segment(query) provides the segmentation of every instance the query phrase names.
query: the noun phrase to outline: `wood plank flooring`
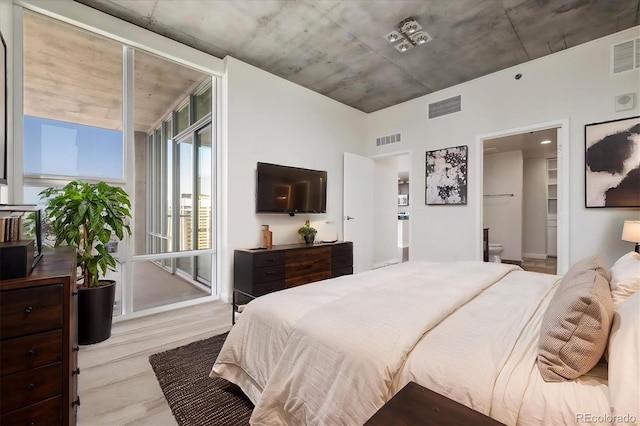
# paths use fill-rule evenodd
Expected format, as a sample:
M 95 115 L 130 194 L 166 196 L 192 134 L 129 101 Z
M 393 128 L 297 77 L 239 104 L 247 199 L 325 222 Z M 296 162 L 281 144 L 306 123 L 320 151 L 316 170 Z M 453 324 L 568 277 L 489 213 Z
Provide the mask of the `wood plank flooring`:
M 231 305 L 216 301 L 141 318 L 120 322 L 113 325 L 111 337 L 105 341 L 91 346 L 81 346 L 78 363 L 81 370 L 78 383 L 81 404 L 78 410 L 78 425 L 177 425 L 158 384 L 154 373 L 148 361 L 149 355 L 226 332 L 231 328 Z

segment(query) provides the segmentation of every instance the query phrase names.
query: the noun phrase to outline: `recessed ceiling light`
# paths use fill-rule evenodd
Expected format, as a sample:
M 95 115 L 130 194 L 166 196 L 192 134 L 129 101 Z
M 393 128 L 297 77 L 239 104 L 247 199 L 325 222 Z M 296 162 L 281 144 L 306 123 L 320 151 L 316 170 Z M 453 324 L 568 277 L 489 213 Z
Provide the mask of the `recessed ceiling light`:
M 539 142 L 544 145 L 545 144 L 550 144 L 551 142 L 551 140 L 546 140 Z

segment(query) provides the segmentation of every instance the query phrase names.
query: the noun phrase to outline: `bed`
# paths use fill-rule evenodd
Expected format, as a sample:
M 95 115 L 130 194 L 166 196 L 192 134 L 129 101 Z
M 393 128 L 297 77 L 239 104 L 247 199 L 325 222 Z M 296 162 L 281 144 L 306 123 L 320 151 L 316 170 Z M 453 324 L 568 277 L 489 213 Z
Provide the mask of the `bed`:
M 539 337 L 545 314 L 561 282 L 561 277 L 525 271 L 513 265 L 478 262 L 434 262 L 412 261 L 375 270 L 314 283 L 266 295 L 249 303 L 226 340 L 211 373 L 211 377 L 222 377 L 238 385 L 255 405 L 251 420 L 252 425 L 361 425 L 409 382 L 413 381 L 507 424 L 616 424 L 622 409 L 638 415 L 633 387 L 638 388 L 638 380 L 632 368 L 624 364 L 624 372 L 616 375 L 617 393 L 621 402 L 612 401 L 610 396 L 611 362 L 629 363 L 629 355 L 625 352 L 622 359 L 610 356 L 608 365 L 603 361 L 575 379 L 558 382 L 546 382 L 538 370 Z M 635 355 L 639 353 L 633 331 L 624 330 L 624 345 L 634 344 Z M 633 296 L 633 307 L 640 302 L 640 297 Z

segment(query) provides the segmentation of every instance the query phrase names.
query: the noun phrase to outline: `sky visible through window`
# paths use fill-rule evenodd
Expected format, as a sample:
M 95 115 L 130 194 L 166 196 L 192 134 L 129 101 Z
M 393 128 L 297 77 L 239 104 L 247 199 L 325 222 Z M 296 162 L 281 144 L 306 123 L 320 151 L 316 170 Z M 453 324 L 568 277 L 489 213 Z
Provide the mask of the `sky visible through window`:
M 121 131 L 112 130 L 30 116 L 24 115 L 24 172 L 29 173 L 51 175 L 58 175 L 123 180 L 123 140 Z

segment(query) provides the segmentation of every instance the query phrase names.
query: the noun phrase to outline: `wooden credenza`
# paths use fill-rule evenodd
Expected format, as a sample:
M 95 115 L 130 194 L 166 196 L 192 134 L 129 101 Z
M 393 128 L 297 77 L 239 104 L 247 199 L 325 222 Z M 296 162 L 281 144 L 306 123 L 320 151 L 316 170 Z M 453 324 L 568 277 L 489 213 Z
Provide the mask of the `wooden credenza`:
M 79 372 L 77 365 L 77 306 L 76 281 L 76 251 L 72 248 L 62 247 L 55 250 L 47 251 L 28 277 L 0 281 L 0 425 L 76 425 L 76 409 L 80 402 L 77 395 L 77 376 Z
M 234 320 L 235 316 L 237 296 L 241 303 L 248 298 L 255 298 L 272 292 L 313 282 L 336 277 L 353 273 L 353 247 L 352 242 L 338 242 L 309 245 L 303 244 L 276 245 L 268 249 L 248 249 L 234 250 Z

